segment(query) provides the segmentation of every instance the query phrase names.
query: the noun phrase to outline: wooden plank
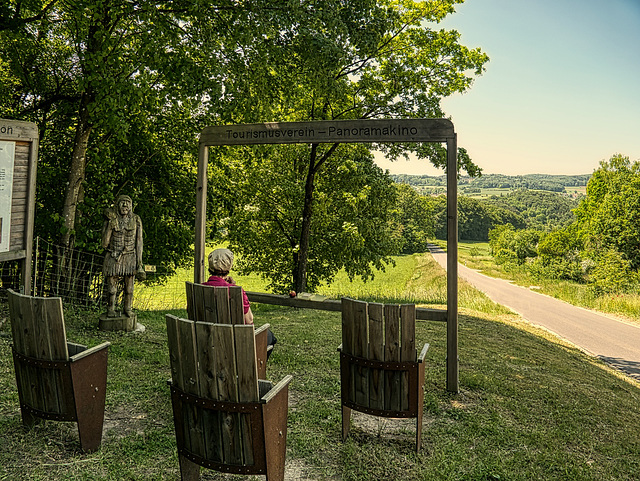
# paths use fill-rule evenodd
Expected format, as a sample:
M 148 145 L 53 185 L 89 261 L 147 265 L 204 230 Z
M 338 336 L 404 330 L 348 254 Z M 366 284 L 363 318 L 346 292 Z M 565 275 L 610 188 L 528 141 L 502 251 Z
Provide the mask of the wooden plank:
M 62 300 L 58 298 L 46 298 L 34 297 L 29 299 L 32 304 L 32 312 L 34 319 L 35 331 L 38 347 L 38 358 L 43 360 L 68 361 L 68 352 L 62 307 Z M 58 370 L 51 370 L 43 368 L 40 372 L 43 405 L 48 412 L 61 413 L 65 411 L 65 403 L 62 372 Z
M 197 285 L 195 287 L 197 293 L 196 300 L 199 309 L 202 313 L 201 319 L 207 322 L 214 323 L 218 323 L 217 299 L 215 295 L 216 287 L 213 286 Z
M 243 303 L 242 288 L 238 286 L 233 286 L 228 288 L 229 296 L 229 310 L 232 324 L 244 324 L 244 312 Z
M 186 281 L 185 284 L 186 301 L 187 311 L 187 318 L 192 320 L 196 320 L 195 317 L 195 305 L 193 296 L 194 296 L 193 288 L 194 284 L 192 282 Z
M 346 298 L 342 298 L 342 307 L 341 311 L 342 317 L 342 350 L 346 353 L 353 354 L 354 323 L 353 318 L 354 306 L 356 301 Z
M 369 324 L 369 333 L 368 358 L 372 360 L 380 361 L 384 361 L 384 319 L 383 304 L 375 303 L 368 304 Z M 384 409 L 384 376 L 382 370 L 371 368 L 369 375 L 369 407 L 376 409 Z
M 459 390 L 458 329 L 458 225 L 457 200 L 457 139 L 455 135 L 447 140 L 447 353 L 446 357 L 447 369 L 447 390 L 456 394 Z
M 178 337 L 179 362 L 182 373 L 182 384 L 181 389 L 189 394 L 200 395 L 198 379 L 198 371 L 196 359 L 195 325 L 194 321 L 179 318 L 177 327 Z
M 68 349 L 64 322 L 62 302 L 61 298 L 43 298 L 33 297 L 33 314 L 39 322 L 39 326 L 41 330 L 39 334 L 42 343 L 41 354 L 43 359 L 59 361 L 64 361 L 68 360 Z
M 342 305 L 340 300 L 325 298 L 322 296 L 315 296 L 310 299 L 280 295 L 245 291 L 251 303 L 261 303 L 273 305 L 285 306 L 338 312 L 342 310 Z M 447 322 L 447 311 L 443 309 L 416 308 L 416 319 L 430 321 Z
M 433 119 L 402 119 L 330 120 L 299 122 L 277 122 L 246 124 L 220 125 L 205 127 L 200 135 L 200 145 L 243 145 L 299 143 L 344 143 L 363 142 L 367 143 L 378 142 L 386 143 L 399 142 L 443 142 L 455 135 L 453 124 L 449 119 Z
M 357 301 L 343 297 L 342 302 L 342 349 L 344 353 L 353 355 L 354 353 L 354 317 L 354 312 Z M 345 387 L 344 392 L 349 401 L 355 401 L 355 379 L 356 371 L 355 366 L 349 364 L 348 371 L 349 378 Z
M 179 346 L 178 327 L 178 317 L 168 314 L 165 317 L 167 332 L 167 336 L 172 383 L 178 388 L 182 390 L 184 382 L 182 376 L 182 372 L 180 364 Z
M 18 354 L 28 355 L 28 340 L 24 337 L 30 330 L 29 321 L 32 317 L 31 312 L 31 304 L 25 301 L 24 296 L 17 293 L 10 292 L 8 296 L 8 300 L 10 312 L 10 320 L 12 332 L 14 349 Z M 34 395 L 40 394 L 31 388 L 32 381 L 37 382 L 37 374 L 34 367 L 26 366 L 16 365 L 16 377 L 20 394 L 24 403 L 35 407 L 34 402 Z
M 410 362 L 416 362 L 417 359 L 415 335 L 415 305 L 407 304 L 401 306 L 401 333 L 400 360 Z M 408 371 L 401 374 L 401 393 L 402 410 L 409 410 L 409 380 Z
M 259 400 L 258 393 L 258 376 L 256 362 L 256 353 L 254 329 L 254 325 L 236 325 L 234 329 L 235 353 L 238 381 L 238 400 L 241 402 L 253 402 Z
M 229 306 L 229 289 L 226 287 L 214 287 L 215 305 L 217 316 L 217 322 L 223 324 L 231 324 L 231 320 Z
M 196 284 L 192 284 L 193 296 L 193 300 L 194 320 L 201 322 L 217 322 L 217 315 L 215 311 L 215 301 L 213 298 L 213 287 Z
M 200 390 L 200 396 L 209 399 L 218 400 L 217 383 L 217 377 L 215 357 L 216 353 L 214 346 L 214 324 L 203 322 L 195 322 L 196 335 L 198 370 Z M 206 458 L 211 461 L 216 462 L 222 462 L 223 458 L 223 441 L 222 437 L 220 413 L 216 411 L 203 410 L 202 415 L 202 420 L 203 432 L 206 450 Z
M 177 326 L 177 332 L 178 336 L 177 343 L 179 368 L 181 371 L 182 384 L 181 389 L 188 394 L 199 395 L 200 389 L 199 390 L 198 370 L 196 352 L 195 327 L 194 321 L 183 319 L 178 319 Z M 204 457 L 206 453 L 204 441 L 203 430 L 201 415 L 201 409 L 189 404 L 185 404 L 183 409 L 184 415 L 183 421 L 184 425 L 184 433 L 185 445 L 189 451 Z
M 26 251 L 19 248 L 22 246 L 16 246 L 16 250 L 12 250 L 7 252 L 0 252 L 0 262 L 12 261 L 13 260 L 26 259 Z M 10 247 L 13 249 L 13 246 Z
M 235 361 L 238 377 L 238 400 L 241 402 L 255 402 L 259 400 L 258 377 L 256 358 L 256 353 L 254 325 L 235 324 L 234 329 L 235 355 Z M 240 425 L 242 440 L 242 447 L 244 464 L 249 465 L 254 465 L 253 448 L 253 443 L 250 416 L 249 414 L 240 414 Z
M 12 332 L 13 344 L 15 351 L 26 356 L 26 341 L 24 337 L 25 332 L 23 328 L 25 316 L 30 317 L 28 312 L 24 312 L 26 308 L 30 308 L 30 305 L 22 302 L 22 296 L 20 294 L 9 292 L 8 297 L 8 302 L 10 314 L 10 320 Z
M 205 265 L 205 249 L 206 225 L 207 184 L 208 176 L 208 147 L 201 143 L 199 147 L 198 164 L 196 188 L 196 210 L 195 229 L 194 252 L 194 282 L 199 283 L 204 282 L 206 270 Z
M 408 304 L 401 306 L 401 345 L 400 360 L 403 361 L 416 362 L 416 356 L 415 325 L 415 305 Z
M 214 345 L 216 349 L 215 364 L 215 371 L 217 375 L 218 400 L 238 402 L 238 393 L 233 334 L 233 326 L 229 324 L 217 324 L 214 329 Z M 236 413 L 222 413 L 221 417 L 223 444 L 223 463 L 241 465 L 243 457 L 241 442 L 240 416 Z
M 365 359 L 368 354 L 368 337 L 367 302 L 357 302 L 354 306 L 353 316 L 354 320 L 354 330 L 353 347 L 354 355 Z M 355 387 L 355 402 L 364 407 L 368 407 L 369 403 L 369 368 L 359 365 L 356 366 Z
M 199 395 L 204 398 L 218 400 L 217 379 L 215 356 L 214 339 L 214 325 L 206 322 L 196 322 L 195 325 L 197 361 L 198 369 L 197 373 L 199 381 Z
M 399 335 L 400 305 L 385 305 L 384 309 L 385 317 L 385 361 L 397 362 L 400 360 Z M 394 372 L 385 372 L 385 409 L 398 411 L 401 410 L 401 406 L 400 373 Z

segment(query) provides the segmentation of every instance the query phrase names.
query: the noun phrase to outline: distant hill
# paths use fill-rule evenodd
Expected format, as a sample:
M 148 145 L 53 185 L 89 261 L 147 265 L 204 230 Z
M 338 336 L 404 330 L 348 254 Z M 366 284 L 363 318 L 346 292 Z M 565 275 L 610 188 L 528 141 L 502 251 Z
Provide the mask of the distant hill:
M 505 193 L 517 190 L 536 190 L 571 194 L 576 193 L 583 193 L 591 174 L 570 175 L 532 174 L 512 176 L 500 174 L 486 174 L 475 179 L 468 176 L 461 176 L 458 182 L 459 194 L 479 197 L 483 197 Z M 425 194 L 438 194 L 446 192 L 446 175 L 439 176 L 396 174 L 391 176 L 397 183 L 405 183 L 412 186 L 419 192 Z
M 488 240 L 488 230 L 497 225 L 508 222 L 518 229 L 527 228 L 546 231 L 567 226 L 575 220 L 573 212 L 586 192 L 586 186 L 592 174 L 572 175 L 532 174 L 517 176 L 510 176 L 498 174 L 488 174 L 477 178 L 461 177 L 458 182 L 459 233 L 465 240 Z M 446 176 L 410 175 L 391 175 L 395 182 L 408 184 L 421 194 L 428 196 L 438 196 L 446 193 Z M 446 220 L 444 216 L 436 226 L 436 236 L 446 236 Z M 445 215 L 444 206 L 440 214 Z
M 556 192 L 552 192 L 536 190 L 519 189 L 502 196 L 492 196 L 482 200 L 482 202 L 517 213 L 523 217 L 527 227 L 542 231 L 565 227 L 576 221 L 572 210 L 578 207 L 578 200 Z

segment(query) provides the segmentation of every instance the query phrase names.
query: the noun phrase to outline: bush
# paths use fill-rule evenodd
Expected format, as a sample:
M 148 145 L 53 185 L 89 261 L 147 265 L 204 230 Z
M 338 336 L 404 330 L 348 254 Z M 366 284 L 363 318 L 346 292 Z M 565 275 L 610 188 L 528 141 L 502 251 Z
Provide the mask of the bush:
M 595 265 L 592 270 L 589 279 L 592 289 L 596 295 L 611 293 L 618 293 L 629 292 L 638 286 L 640 278 L 637 272 L 631 270 L 629 261 L 625 259 L 621 253 L 614 249 L 609 249 L 595 258 Z
M 545 259 L 541 257 L 533 259 L 531 263 L 527 265 L 528 271 L 531 276 L 537 279 L 547 279 L 570 280 L 580 282 L 584 281 L 583 270 L 579 259 L 574 260 L 558 258 Z

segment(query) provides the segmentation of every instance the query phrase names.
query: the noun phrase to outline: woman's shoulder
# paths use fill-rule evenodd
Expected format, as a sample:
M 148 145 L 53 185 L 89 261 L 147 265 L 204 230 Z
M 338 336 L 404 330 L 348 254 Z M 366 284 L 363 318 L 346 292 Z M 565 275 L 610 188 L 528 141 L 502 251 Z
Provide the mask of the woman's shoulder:
M 216 286 L 227 286 L 232 285 L 229 283 L 224 279 L 218 276 L 210 276 L 208 280 L 202 284 L 205 284 L 203 285 Z

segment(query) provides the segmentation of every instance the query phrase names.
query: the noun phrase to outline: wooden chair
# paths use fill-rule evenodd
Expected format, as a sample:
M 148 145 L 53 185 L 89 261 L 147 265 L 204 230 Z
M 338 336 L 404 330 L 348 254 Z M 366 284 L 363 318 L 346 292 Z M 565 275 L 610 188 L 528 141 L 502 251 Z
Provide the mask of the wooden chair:
M 267 480 L 282 481 L 284 477 L 288 404 L 288 385 L 292 376 L 287 376 L 274 387 L 267 381 L 258 380 L 255 350 L 254 325 L 237 325 L 196 322 L 167 314 L 166 318 L 172 377 L 170 383 L 174 421 L 182 481 L 191 481 L 199 479 L 200 466 L 227 473 L 244 474 L 265 474 Z
M 186 286 L 187 308 L 187 316 L 189 320 L 228 324 L 244 324 L 244 317 L 242 299 L 242 290 L 240 286 L 220 287 L 197 284 L 187 281 Z M 269 324 L 265 324 L 255 329 L 256 345 L 256 355 L 258 370 L 258 377 L 266 380 L 266 364 L 268 352 L 274 346 L 268 346 L 268 332 Z
M 371 415 L 396 418 L 416 418 L 416 451 L 420 451 L 422 426 L 424 379 L 424 359 L 429 346 L 425 344 L 418 357 L 415 345 L 415 305 L 385 305 L 342 298 L 342 345 L 338 348 L 340 355 L 342 420 L 342 432 L 343 440 L 349 436 L 351 409 Z
M 105 405 L 108 349 L 110 343 L 106 342 L 89 349 L 85 346 L 67 342 L 61 298 L 57 297 L 45 298 L 27 296 L 8 290 L 8 295 L 13 341 L 12 347 L 16 378 L 23 423 L 30 428 L 40 419 L 77 422 L 81 447 L 84 452 L 95 452 L 101 444 Z

